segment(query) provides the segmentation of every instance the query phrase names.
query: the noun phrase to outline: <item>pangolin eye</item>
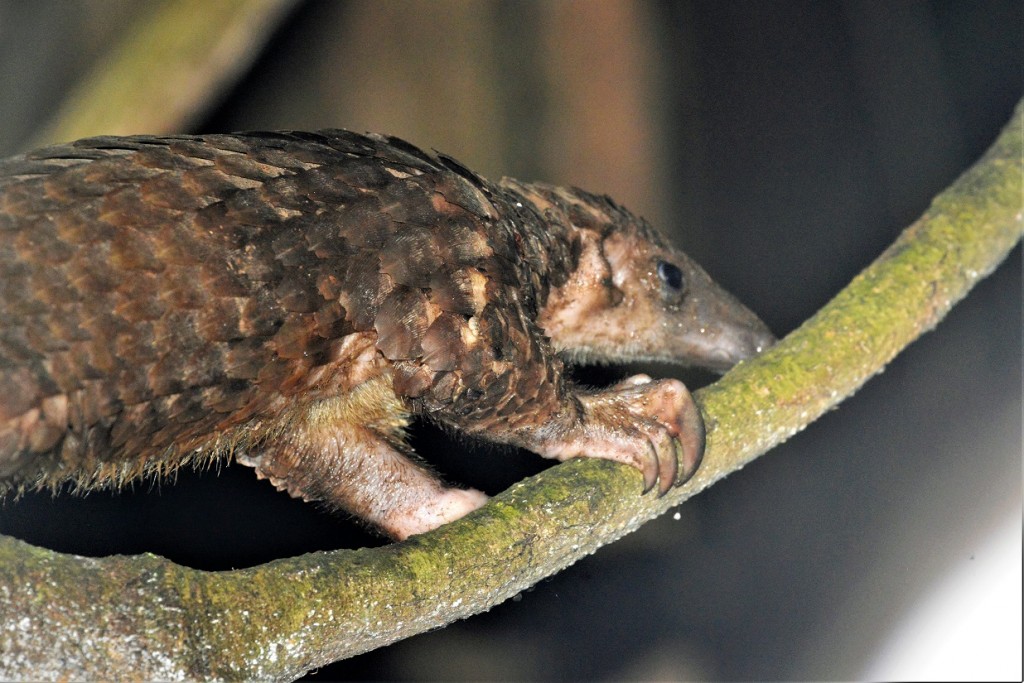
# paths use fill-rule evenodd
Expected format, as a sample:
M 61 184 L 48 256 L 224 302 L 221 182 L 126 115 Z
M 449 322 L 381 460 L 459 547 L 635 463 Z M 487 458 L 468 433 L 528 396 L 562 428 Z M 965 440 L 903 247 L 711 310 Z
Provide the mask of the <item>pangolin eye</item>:
M 657 264 L 657 272 L 659 277 L 666 286 L 674 291 L 682 291 L 684 284 L 683 274 L 680 268 L 672 263 L 660 260 Z

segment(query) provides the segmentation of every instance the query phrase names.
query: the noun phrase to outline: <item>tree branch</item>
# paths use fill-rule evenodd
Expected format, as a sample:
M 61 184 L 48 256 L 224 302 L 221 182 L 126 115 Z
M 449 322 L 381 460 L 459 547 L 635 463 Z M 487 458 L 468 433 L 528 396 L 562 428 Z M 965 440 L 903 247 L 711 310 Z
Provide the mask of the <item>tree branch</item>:
M 599 460 L 572 460 L 515 485 L 467 518 L 406 542 L 381 548 L 317 553 L 238 571 L 201 573 L 150 555 L 93 559 L 62 555 L 0 536 L 0 678 L 188 677 L 284 679 L 488 609 L 675 506 L 797 432 L 854 391 L 922 333 L 931 329 L 970 288 L 999 264 L 1022 235 L 1022 127 L 1024 104 L 1018 104 L 1014 117 L 986 155 L 935 200 L 927 212 L 829 304 L 764 356 L 742 365 L 697 395 L 709 429 L 705 463 L 692 481 L 662 499 L 641 495 L 636 471 Z
M 67 96 L 53 117 L 35 137 L 30 148 L 102 134 L 109 135 L 154 134 L 180 132 L 216 101 L 216 93 L 224 93 L 250 64 L 268 36 L 295 4 L 294 0 L 220 0 L 166 0 L 152 6 L 147 5 L 139 17 L 122 32 L 123 38 L 87 73 Z

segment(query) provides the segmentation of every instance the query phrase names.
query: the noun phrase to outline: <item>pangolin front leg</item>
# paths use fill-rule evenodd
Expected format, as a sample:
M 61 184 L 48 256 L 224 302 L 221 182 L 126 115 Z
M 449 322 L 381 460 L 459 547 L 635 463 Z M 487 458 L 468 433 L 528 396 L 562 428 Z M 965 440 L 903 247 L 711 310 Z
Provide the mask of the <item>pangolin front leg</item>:
M 600 458 L 632 466 L 642 474 L 644 494 L 657 486 L 659 496 L 688 480 L 698 470 L 704 451 L 704 425 L 699 411 L 686 387 L 678 380 L 653 380 L 645 375 L 634 375 L 607 389 L 570 391 L 563 400 L 564 404 L 555 411 L 558 417 L 538 427 L 522 427 L 508 439 L 545 457 L 562 461 L 578 457 Z
M 658 484 L 659 495 L 663 495 L 674 485 L 680 485 L 692 477 L 700 465 L 705 448 L 703 419 L 690 393 L 682 382 L 672 379 L 653 381 L 648 375 L 631 376 L 608 390 L 581 395 L 579 399 L 584 407 L 585 419 L 560 441 L 550 441 L 545 448 L 549 456 L 561 460 L 581 456 L 597 457 L 627 464 L 639 469 L 643 475 L 645 493 Z

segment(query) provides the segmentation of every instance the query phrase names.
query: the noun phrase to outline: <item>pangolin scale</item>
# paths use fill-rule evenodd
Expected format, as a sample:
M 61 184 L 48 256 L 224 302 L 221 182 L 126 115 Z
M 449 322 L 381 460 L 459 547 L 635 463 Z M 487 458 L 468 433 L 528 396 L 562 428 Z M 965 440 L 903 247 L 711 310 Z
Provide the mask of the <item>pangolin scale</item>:
M 636 376 L 608 389 L 585 390 L 565 379 L 565 362 L 659 359 L 725 369 L 773 342 L 767 327 L 651 227 L 605 197 L 537 183 L 489 182 L 443 154 L 425 152 L 397 138 L 331 131 L 160 137 L 100 137 L 44 148 L 0 163 L 0 492 L 72 482 L 82 489 L 121 484 L 139 476 L 167 474 L 186 462 L 232 456 L 290 494 L 342 508 L 397 539 L 428 530 L 484 504 L 483 493 L 446 486 L 415 458 L 404 437 L 410 419 L 421 415 L 466 434 L 525 447 L 549 458 L 602 457 L 632 465 L 643 473 L 645 489 L 665 490 L 693 475 L 704 448 L 700 414 L 681 382 Z

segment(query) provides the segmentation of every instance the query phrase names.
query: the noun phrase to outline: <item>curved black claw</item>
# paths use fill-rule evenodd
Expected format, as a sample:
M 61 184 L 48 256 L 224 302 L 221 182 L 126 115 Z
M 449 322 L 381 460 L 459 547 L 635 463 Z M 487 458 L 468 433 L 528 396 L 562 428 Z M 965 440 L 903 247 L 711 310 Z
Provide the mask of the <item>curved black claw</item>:
M 648 442 L 648 456 L 645 461 L 641 471 L 643 476 L 643 489 L 642 494 L 645 494 L 652 490 L 658 482 L 661 465 L 657 450 L 652 442 Z
M 659 458 L 659 481 L 658 494 L 659 498 L 663 496 L 672 488 L 676 481 L 679 471 L 680 460 L 677 445 L 677 439 L 670 439 L 671 451 L 666 457 Z
M 685 427 L 674 442 L 678 445 L 679 451 L 677 456 L 680 462 L 679 475 L 675 482 L 675 486 L 681 486 L 691 479 L 699 468 L 702 461 L 706 445 L 706 430 L 702 415 L 692 398 L 688 396 L 686 403 L 683 422 Z

